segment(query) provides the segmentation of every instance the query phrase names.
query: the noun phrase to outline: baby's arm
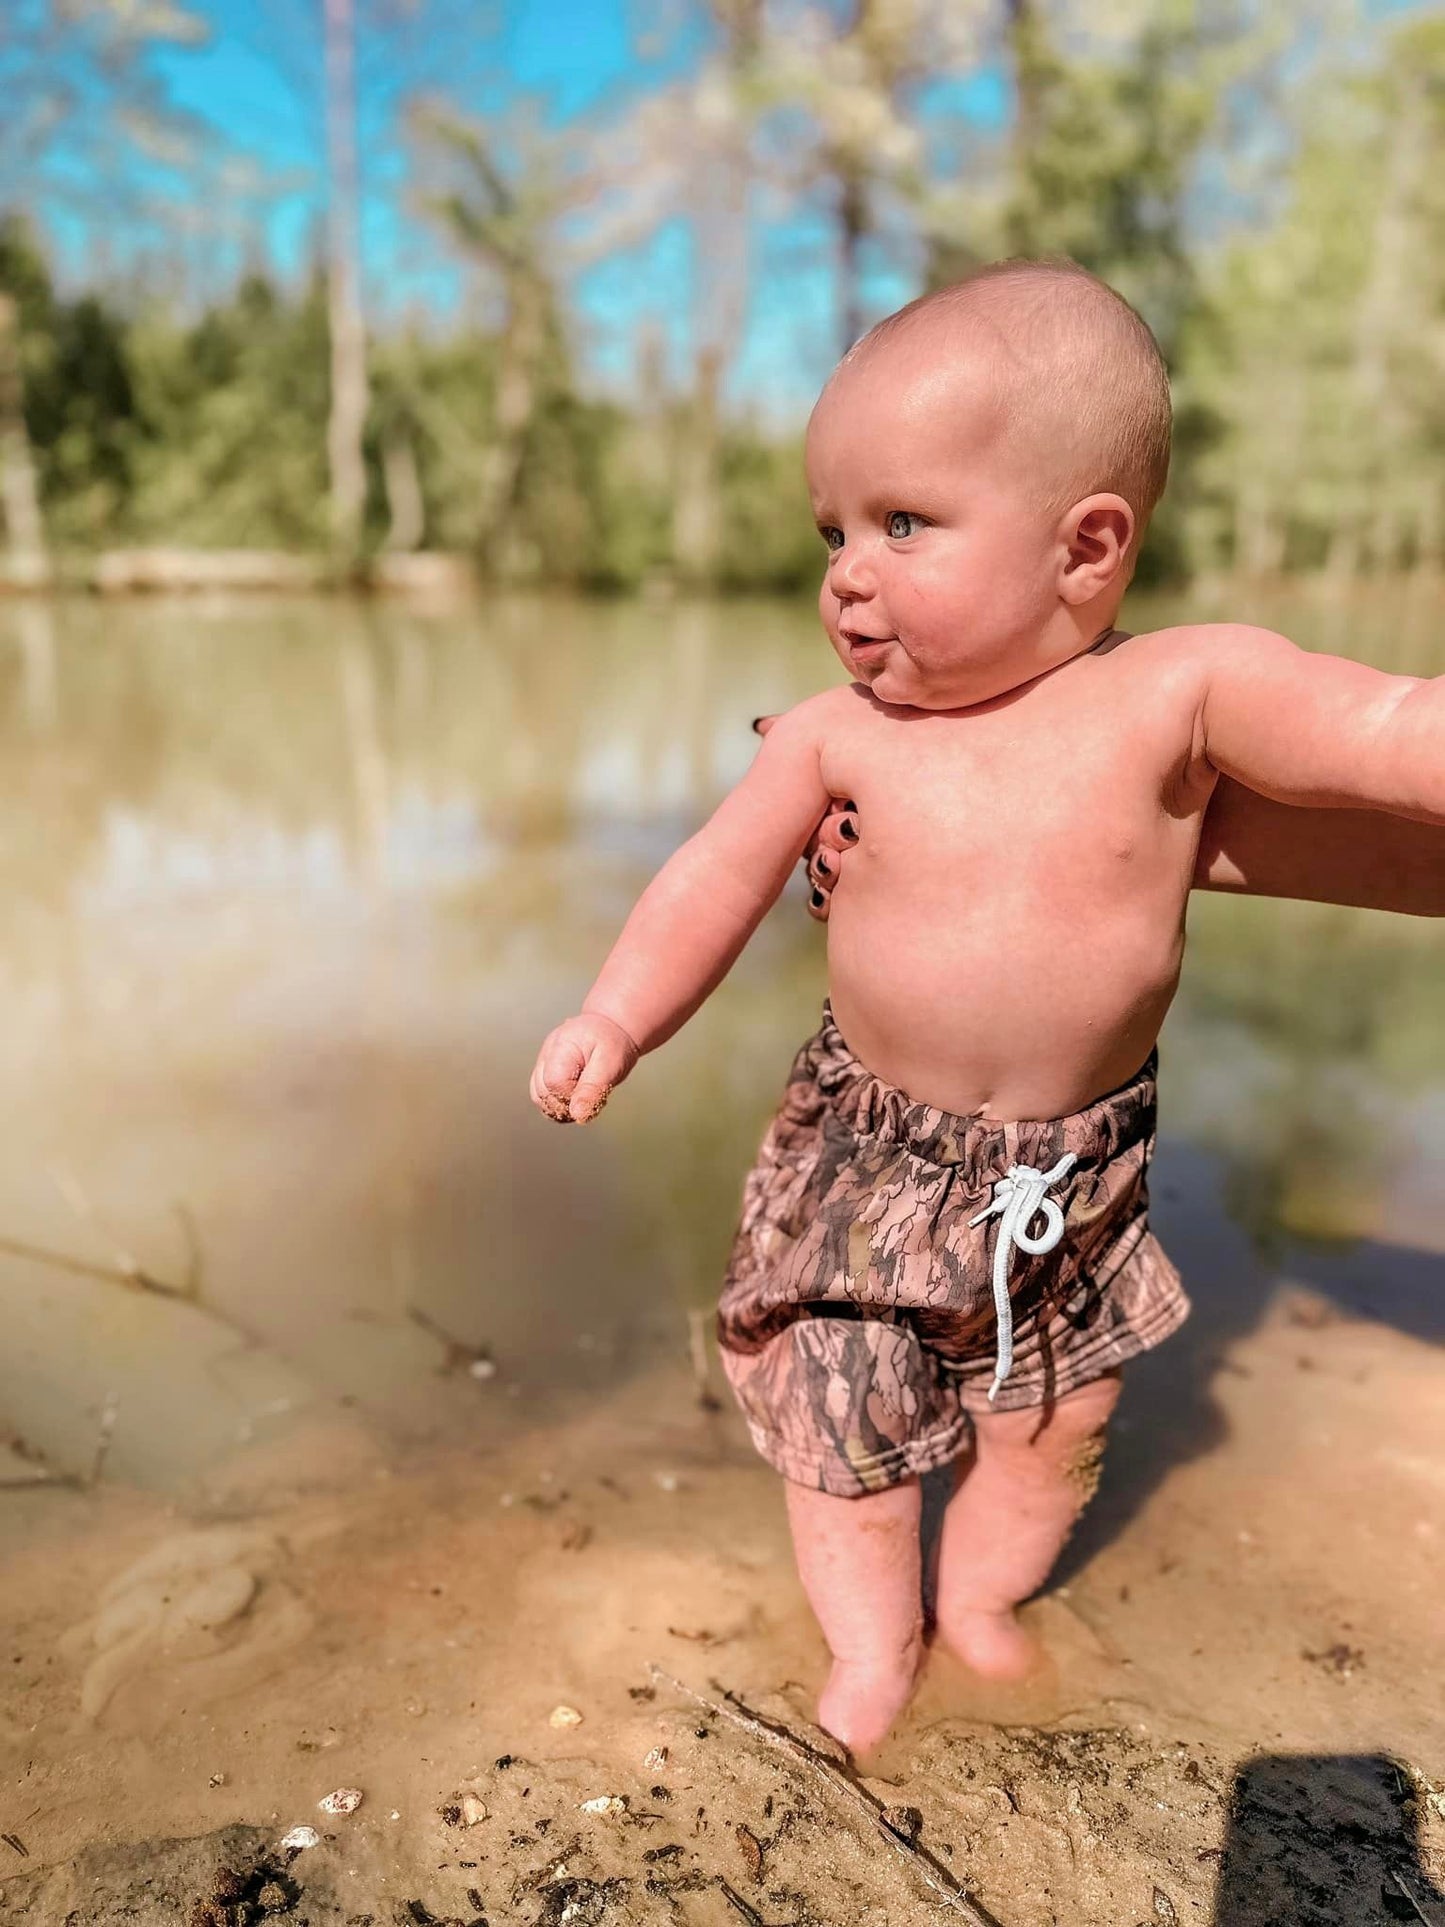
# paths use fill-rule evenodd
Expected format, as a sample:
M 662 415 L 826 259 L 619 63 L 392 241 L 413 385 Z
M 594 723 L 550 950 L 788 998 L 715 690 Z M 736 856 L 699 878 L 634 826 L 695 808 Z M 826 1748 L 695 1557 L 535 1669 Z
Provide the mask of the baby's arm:
M 1315 807 L 1366 807 L 1433 823 L 1445 823 L 1445 678 L 1431 680 L 1389 675 L 1346 659 L 1308 653 L 1269 631 L 1231 624 L 1173 633 L 1185 639 L 1201 670 L 1197 716 L 1199 746 L 1214 769 L 1281 803 Z
M 578 1015 L 562 1024 L 545 1040 L 532 1076 L 532 1100 L 556 1122 L 588 1122 L 599 1112 L 610 1090 L 630 1072 L 640 1055 L 661 1045 L 678 1030 L 721 982 L 787 881 L 828 802 L 820 761 L 824 718 L 840 692 L 828 690 L 786 713 L 769 733 L 748 772 L 704 826 L 671 857 L 640 897 Z

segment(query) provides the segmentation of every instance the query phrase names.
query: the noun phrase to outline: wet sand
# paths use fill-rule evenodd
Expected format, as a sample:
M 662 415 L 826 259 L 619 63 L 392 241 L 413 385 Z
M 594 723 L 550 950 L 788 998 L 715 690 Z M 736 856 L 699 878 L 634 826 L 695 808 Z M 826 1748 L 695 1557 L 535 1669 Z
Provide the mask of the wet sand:
M 484 1440 L 399 1454 L 341 1411 L 236 1457 L 178 1503 L 124 1489 L 8 1491 L 2 1922 L 251 1920 L 226 1895 L 293 1895 L 285 1920 L 902 1922 L 950 1915 L 926 1881 L 963 1881 L 990 1918 L 1017 1927 L 1161 1920 L 1268 1923 L 1405 1919 L 1394 1871 L 1445 1893 L 1445 1744 L 1439 1704 L 1443 1357 L 1429 1342 L 1350 1315 L 1316 1290 L 1275 1278 L 1259 1321 L 1206 1360 L 1208 1319 L 1138 1369 L 1123 1406 L 1102 1495 L 1058 1582 L 1028 1610 L 1050 1653 L 1047 1674 L 1022 1689 L 987 1688 L 933 1657 L 912 1710 L 859 1782 L 920 1852 L 906 1855 L 826 1780 L 657 1681 L 653 1664 L 710 1699 L 723 1691 L 839 1759 L 808 1722 L 825 1657 L 790 1568 L 780 1494 L 729 1411 L 702 1411 L 682 1351 L 555 1422 L 527 1423 L 499 1377 L 476 1386 Z M 1218 1436 L 1193 1459 L 1179 1424 L 1195 1383 L 1206 1384 Z M 349 1818 L 320 1814 L 316 1802 L 343 1785 L 365 1795 Z M 297 1824 L 317 1828 L 319 1844 L 290 1855 L 277 1844 Z

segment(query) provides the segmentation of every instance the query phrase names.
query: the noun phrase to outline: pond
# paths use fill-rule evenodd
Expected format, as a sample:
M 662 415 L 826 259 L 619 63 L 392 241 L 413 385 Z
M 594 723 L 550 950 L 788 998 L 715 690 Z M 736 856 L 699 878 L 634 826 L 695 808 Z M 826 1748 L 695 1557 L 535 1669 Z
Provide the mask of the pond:
M 103 1452 L 107 1478 L 167 1488 L 312 1409 L 340 1404 L 413 1443 L 480 1422 L 489 1401 L 539 1415 L 689 1343 L 689 1316 L 713 1297 L 748 1157 L 823 995 L 823 941 L 796 879 L 720 992 L 587 1131 L 558 1132 L 530 1108 L 525 1081 L 541 1035 L 576 1004 L 642 884 L 749 763 L 752 715 L 785 706 L 840 675 L 807 607 L 756 603 L 638 605 L 514 599 L 435 609 L 339 601 L 14 602 L 0 607 L 0 727 L 8 808 L 0 838 L 0 1054 L 10 1115 L 0 1170 L 0 1431 L 33 1463 L 83 1475 Z M 1163 1040 L 1163 1120 L 1155 1217 L 1221 1338 L 1256 1316 L 1251 1266 L 1260 1254 L 1356 1310 L 1438 1337 L 1445 1113 L 1442 925 L 1313 906 L 1198 898 L 1183 986 Z M 1442 608 L 1362 596 L 1353 611 L 1294 592 L 1231 611 L 1417 674 L 1444 667 Z M 1213 608 L 1206 595 L 1132 608 L 1135 627 Z

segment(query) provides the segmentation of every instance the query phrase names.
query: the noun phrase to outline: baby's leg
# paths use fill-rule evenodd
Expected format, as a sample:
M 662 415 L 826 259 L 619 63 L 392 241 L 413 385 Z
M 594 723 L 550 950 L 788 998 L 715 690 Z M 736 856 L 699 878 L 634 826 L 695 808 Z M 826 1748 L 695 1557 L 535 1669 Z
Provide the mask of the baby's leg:
M 855 1752 L 879 1743 L 910 1696 L 921 1655 L 920 1486 L 914 1477 L 900 1485 L 859 1497 L 841 1497 L 786 1481 L 787 1503 L 799 1575 L 834 1660 L 818 1709 L 819 1724 Z
M 1106 1425 L 1120 1391 L 1117 1370 L 1060 1398 L 1046 1416 L 1042 1407 L 976 1416 L 977 1452 L 946 1509 L 940 1538 L 937 1593 L 937 1632 L 941 1640 L 976 1671 L 998 1678 L 1022 1677 L 1039 1658 L 1036 1644 L 1017 1623 L 1013 1609 L 1043 1584 L 1076 1520 L 1096 1488 Z

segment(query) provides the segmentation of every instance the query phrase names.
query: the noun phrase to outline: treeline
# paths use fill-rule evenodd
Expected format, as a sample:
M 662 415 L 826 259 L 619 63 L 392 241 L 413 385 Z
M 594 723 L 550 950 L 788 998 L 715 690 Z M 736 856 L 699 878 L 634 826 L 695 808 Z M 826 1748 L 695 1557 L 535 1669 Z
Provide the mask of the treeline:
M 330 541 L 327 457 L 329 343 L 324 273 L 293 292 L 256 273 L 190 323 L 98 292 L 67 299 L 54 292 L 43 256 L 21 222 L 0 225 L 0 286 L 16 296 L 28 439 L 47 542 L 59 555 L 121 545 L 326 551 Z M 446 336 L 402 334 L 372 341 L 363 552 L 425 546 L 472 553 L 496 576 L 611 591 L 631 591 L 672 573 L 672 510 L 690 411 L 659 388 L 629 408 L 585 398 L 560 351 L 542 380 L 504 497 L 493 510 L 486 500 L 501 344 L 493 334 L 463 328 Z M 726 428 L 721 446 L 718 587 L 787 591 L 813 579 L 817 541 L 807 514 L 798 440 L 774 441 L 740 423 Z
M 818 556 L 800 477 L 800 432 L 781 436 L 724 408 L 725 382 L 744 330 L 762 188 L 824 222 L 835 272 L 839 351 L 873 316 L 871 271 L 905 259 L 919 289 L 1005 253 L 1067 252 L 1113 281 L 1155 326 L 1173 370 L 1178 421 L 1174 479 L 1146 551 L 1146 576 L 1323 571 L 1342 583 L 1362 574 L 1445 571 L 1445 16 L 1431 8 L 1301 81 L 1299 34 L 1273 13 L 1141 0 L 1126 31 L 1064 1 L 983 8 L 967 46 L 948 34 L 971 10 L 878 0 L 796 16 L 758 0 L 714 0 L 708 51 L 693 75 L 639 92 L 623 121 L 595 131 L 589 202 L 556 142 L 520 146 L 450 108 L 410 112 L 408 140 L 428 179 L 422 217 L 488 294 L 484 324 L 366 327 L 343 221 L 303 287 L 252 272 L 198 313 L 109 288 L 59 295 L 36 227 L 20 213 L 0 221 L 0 510 L 12 554 L 151 544 L 365 553 L 429 547 L 470 552 L 489 578 L 627 591 L 658 582 L 786 592 L 815 582 Z M 658 337 L 641 328 L 626 400 L 599 399 L 579 366 L 576 227 L 591 224 L 593 260 L 673 216 L 689 221 L 695 258 L 686 374 L 668 379 Z M 984 129 L 940 98 L 936 82 L 951 60 L 959 73 L 993 60 L 1012 84 L 1008 124 Z

